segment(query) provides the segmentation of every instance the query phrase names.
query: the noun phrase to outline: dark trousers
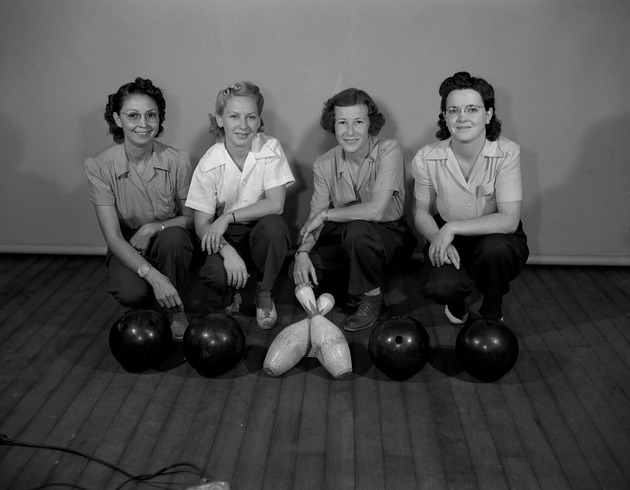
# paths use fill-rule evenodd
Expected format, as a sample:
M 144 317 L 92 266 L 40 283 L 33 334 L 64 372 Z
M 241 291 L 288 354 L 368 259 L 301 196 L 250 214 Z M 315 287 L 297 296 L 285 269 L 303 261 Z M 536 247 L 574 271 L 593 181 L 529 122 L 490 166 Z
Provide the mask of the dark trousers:
M 162 231 L 154 238 L 145 255 L 146 260 L 168 278 L 181 295 L 189 273 L 197 242 L 193 232 L 180 227 L 168 227 Z M 143 279 L 138 276 L 136 271 L 130 269 L 108 250 L 106 257 L 107 276 L 110 294 L 123 306 L 136 308 L 151 307 L 154 300 L 153 291 L 150 285 Z M 122 232 L 125 239 L 129 241 L 136 231 L 124 229 Z
M 481 316 L 498 319 L 502 317 L 502 297 L 509 292 L 509 283 L 517 277 L 527 261 L 529 254 L 527 239 L 520 222 L 518 228 L 513 234 L 493 234 L 481 236 L 456 236 L 453 243 L 460 256 L 461 266 L 459 270 L 449 264 L 435 268 L 428 259 L 428 242 L 424 248 L 424 260 L 420 273 L 420 291 L 423 296 L 435 300 L 439 305 L 462 300 L 472 293 L 473 285 L 484 296 L 479 312 Z M 437 215 L 435 220 L 441 228 L 445 222 Z
M 315 245 L 309 255 L 318 275 L 318 282 L 331 280 L 328 273 L 334 273 L 336 282 L 348 280 L 348 294 L 359 295 L 381 286 L 383 281 L 383 276 L 398 269 L 403 262 L 411 257 L 416 241 L 404 217 L 400 221 L 383 223 L 358 220 L 346 223 L 326 222 Z
M 271 291 L 274 284 L 281 270 L 291 242 L 287 224 L 283 217 L 278 215 L 268 215 L 254 223 L 246 224 L 230 224 L 224 236 L 225 240 L 237 250 L 249 269 L 254 269 L 261 284 L 261 289 Z M 200 280 L 207 286 L 221 295 L 228 291 L 227 274 L 223 265 L 223 257 L 218 253 L 207 256 L 199 274 Z

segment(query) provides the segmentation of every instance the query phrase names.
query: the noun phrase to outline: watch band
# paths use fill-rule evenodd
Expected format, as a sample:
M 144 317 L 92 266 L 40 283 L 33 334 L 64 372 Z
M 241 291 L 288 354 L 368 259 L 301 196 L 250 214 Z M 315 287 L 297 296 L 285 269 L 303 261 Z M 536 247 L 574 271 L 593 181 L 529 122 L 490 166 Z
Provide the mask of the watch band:
M 139 277 L 144 278 L 151 272 L 151 265 L 147 263 L 145 263 L 140 266 L 137 272 L 139 276 Z

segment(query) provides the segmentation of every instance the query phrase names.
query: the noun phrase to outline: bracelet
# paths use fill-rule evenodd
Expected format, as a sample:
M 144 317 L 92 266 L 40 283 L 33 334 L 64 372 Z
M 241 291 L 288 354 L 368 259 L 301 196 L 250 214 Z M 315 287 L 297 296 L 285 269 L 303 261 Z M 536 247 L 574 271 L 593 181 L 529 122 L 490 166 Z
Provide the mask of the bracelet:
M 326 209 L 324 213 L 323 220 L 324 221 L 329 221 L 328 214 L 329 209 Z
M 309 251 L 304 249 L 298 249 L 295 254 L 295 256 L 296 256 L 301 253 L 304 253 L 309 254 Z
M 233 212 L 231 212 L 233 219 L 233 224 L 236 224 L 236 220 L 235 213 Z
M 164 231 L 166 228 L 165 224 L 162 222 L 161 225 L 161 231 Z

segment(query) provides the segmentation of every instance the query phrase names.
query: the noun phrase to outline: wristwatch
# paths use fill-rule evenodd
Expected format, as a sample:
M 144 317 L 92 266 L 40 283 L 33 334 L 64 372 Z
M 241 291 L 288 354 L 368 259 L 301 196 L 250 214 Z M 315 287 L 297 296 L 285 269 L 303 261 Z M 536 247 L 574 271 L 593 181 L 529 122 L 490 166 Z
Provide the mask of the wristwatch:
M 150 264 L 146 263 L 139 267 L 138 272 L 137 270 L 138 275 L 142 278 L 144 278 L 151 272 L 152 268 Z

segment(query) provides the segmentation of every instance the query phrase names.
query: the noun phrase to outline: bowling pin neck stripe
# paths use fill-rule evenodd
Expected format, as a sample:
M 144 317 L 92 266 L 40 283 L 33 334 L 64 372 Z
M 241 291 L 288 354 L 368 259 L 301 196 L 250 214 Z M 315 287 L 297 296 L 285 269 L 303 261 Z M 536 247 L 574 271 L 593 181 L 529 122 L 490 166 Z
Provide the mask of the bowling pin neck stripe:
M 316 302 L 315 296 L 312 287 L 307 283 L 303 283 L 296 286 L 295 291 L 295 295 L 298 300 L 306 312 L 309 318 L 312 318 L 316 316 L 322 314 L 317 307 Z

